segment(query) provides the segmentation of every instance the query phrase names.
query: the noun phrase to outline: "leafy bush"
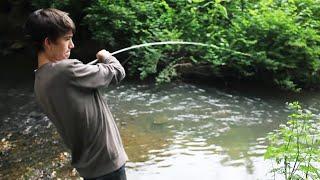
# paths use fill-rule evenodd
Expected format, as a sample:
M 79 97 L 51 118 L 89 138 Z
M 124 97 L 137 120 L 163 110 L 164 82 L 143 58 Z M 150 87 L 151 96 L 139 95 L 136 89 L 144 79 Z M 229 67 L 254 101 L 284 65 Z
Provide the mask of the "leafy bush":
M 261 1 L 258 8 L 248 10 L 250 17 L 246 23 L 240 23 L 247 39 L 254 40 L 256 43 L 252 46 L 253 54 L 259 54 L 254 65 L 256 67 L 263 71 L 267 71 L 271 73 L 272 77 L 276 83 L 286 88 L 293 89 L 297 89 L 297 85 L 304 87 L 314 85 L 319 81 L 319 73 L 320 63 L 319 59 L 320 55 L 319 47 L 320 43 L 320 36 L 318 29 L 320 25 L 319 17 L 320 1 L 298 0 L 294 0 L 290 1 Z
M 190 0 L 186 1 L 160 0 L 148 1 L 128 0 L 95 0 L 84 3 L 80 1 L 61 1 L 55 0 L 44 2 L 37 0 L 32 0 L 33 4 L 40 6 L 60 7 L 66 9 L 78 8 L 80 3 L 85 16 L 81 23 L 87 25 L 94 39 L 112 50 L 115 50 L 137 44 L 148 42 L 174 40 L 201 42 L 217 46 L 217 48 L 208 48 L 189 46 L 172 46 L 151 47 L 127 52 L 126 56 L 130 58 L 128 66 L 131 75 L 139 74 L 140 78 L 156 77 L 158 82 L 170 81 L 172 77 L 178 76 L 179 72 L 173 69 L 176 64 L 192 63 L 195 68 L 199 65 L 207 64 L 216 76 L 246 79 L 253 79 L 275 84 L 286 89 L 298 91 L 302 88 L 316 87 L 319 82 L 320 62 L 320 36 L 319 32 L 320 26 L 320 0 L 260 0 L 256 1 L 248 0 Z M 242 52 L 251 56 L 244 56 L 236 52 Z
M 265 154 L 265 158 L 274 160 L 279 166 L 273 169 L 272 172 L 282 174 L 285 176 L 285 179 L 320 179 L 320 138 L 319 119 L 314 120 L 315 115 L 312 114 L 312 113 L 302 109 L 299 103 L 295 102 L 289 104 L 289 108 L 293 111 L 291 115 L 289 115 L 289 121 L 285 124 L 280 125 L 279 130 L 276 131 L 269 134 L 268 137 L 270 144 Z

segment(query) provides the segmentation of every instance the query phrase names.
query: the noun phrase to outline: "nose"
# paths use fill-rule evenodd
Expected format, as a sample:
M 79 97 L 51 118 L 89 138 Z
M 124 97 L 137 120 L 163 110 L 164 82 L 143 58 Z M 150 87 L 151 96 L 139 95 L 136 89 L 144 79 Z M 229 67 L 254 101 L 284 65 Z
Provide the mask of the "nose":
M 74 44 L 72 39 L 71 38 L 69 45 L 69 49 L 70 49 L 74 48 Z

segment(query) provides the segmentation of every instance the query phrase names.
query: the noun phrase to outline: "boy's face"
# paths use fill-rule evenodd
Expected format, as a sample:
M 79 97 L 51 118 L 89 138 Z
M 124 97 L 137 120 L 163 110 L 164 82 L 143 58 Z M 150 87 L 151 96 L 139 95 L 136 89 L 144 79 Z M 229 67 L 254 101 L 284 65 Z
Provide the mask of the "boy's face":
M 63 36 L 58 38 L 55 42 L 51 42 L 48 49 L 50 51 L 47 51 L 50 57 L 50 60 L 55 61 L 63 60 L 64 59 L 68 59 L 70 55 L 72 47 L 73 49 L 74 47 L 74 45 L 72 39 L 73 35 L 72 31 L 70 31 Z

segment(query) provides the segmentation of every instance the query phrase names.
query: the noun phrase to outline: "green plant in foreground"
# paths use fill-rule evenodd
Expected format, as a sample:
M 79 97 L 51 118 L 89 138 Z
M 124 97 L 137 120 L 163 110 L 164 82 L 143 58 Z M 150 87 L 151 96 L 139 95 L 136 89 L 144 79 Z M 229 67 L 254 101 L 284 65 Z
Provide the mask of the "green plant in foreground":
M 284 175 L 286 180 L 297 179 L 320 179 L 320 138 L 319 119 L 315 120 L 315 115 L 308 111 L 302 109 L 298 102 L 288 103 L 289 108 L 293 112 L 288 116 L 289 120 L 286 124 L 281 124 L 278 130 L 275 131 L 268 134 L 268 139 L 270 143 L 264 156 L 266 160 L 267 159 L 275 160 L 277 167 L 273 168 L 271 172 Z

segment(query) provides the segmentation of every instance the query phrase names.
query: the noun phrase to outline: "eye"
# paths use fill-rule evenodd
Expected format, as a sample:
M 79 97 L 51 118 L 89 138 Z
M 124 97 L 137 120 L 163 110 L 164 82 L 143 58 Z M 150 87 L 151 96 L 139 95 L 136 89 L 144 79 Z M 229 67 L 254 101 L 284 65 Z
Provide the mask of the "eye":
M 72 37 L 65 37 L 65 38 L 67 41 L 72 40 Z

